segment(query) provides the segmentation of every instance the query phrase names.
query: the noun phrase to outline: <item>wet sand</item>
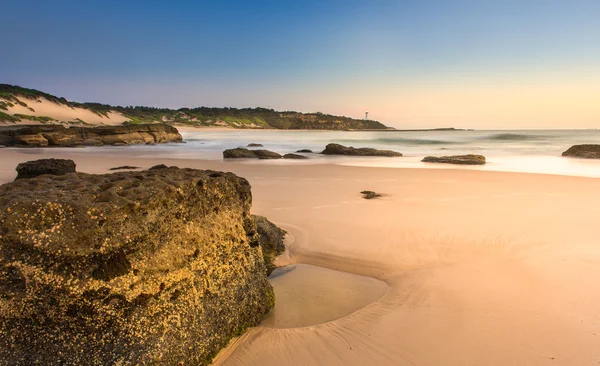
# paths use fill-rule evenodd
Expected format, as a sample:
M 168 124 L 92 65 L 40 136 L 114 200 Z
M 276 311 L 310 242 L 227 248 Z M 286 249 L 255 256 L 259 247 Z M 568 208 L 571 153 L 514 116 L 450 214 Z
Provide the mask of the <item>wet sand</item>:
M 266 217 L 288 230 L 293 238 L 288 247 L 289 255 L 285 262 L 307 264 L 372 278 L 387 285 L 386 293 L 344 316 L 322 323 L 292 328 L 255 327 L 235 341 L 219 355 L 215 363 L 225 365 L 586 365 L 600 363 L 600 253 L 599 236 L 600 192 L 597 179 L 576 177 L 459 170 L 394 169 L 319 165 L 267 165 L 216 161 L 152 159 L 57 151 L 53 157 L 71 157 L 77 162 L 79 172 L 99 173 L 117 165 L 133 165 L 145 168 L 161 163 L 186 167 L 232 171 L 247 178 L 253 187 L 253 211 Z M 0 149 L 0 183 L 13 180 L 16 163 L 39 158 L 32 150 Z M 389 194 L 383 198 L 365 201 L 359 194 L 363 189 Z M 310 317 L 316 323 L 329 318 L 318 312 Z M 326 301 L 336 307 L 339 302 Z
M 262 326 L 273 328 L 298 328 L 321 324 L 345 317 L 363 308 L 381 298 L 387 292 L 387 285 L 383 282 L 372 278 L 305 264 L 296 264 L 276 269 L 270 276 L 270 281 L 274 288 L 276 299 L 276 305 L 269 315 L 263 321 Z

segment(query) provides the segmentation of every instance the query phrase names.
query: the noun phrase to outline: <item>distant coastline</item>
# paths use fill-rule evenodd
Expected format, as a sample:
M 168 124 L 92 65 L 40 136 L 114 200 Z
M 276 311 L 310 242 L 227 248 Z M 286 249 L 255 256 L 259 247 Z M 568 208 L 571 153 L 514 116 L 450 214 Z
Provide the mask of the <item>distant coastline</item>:
M 0 84 L 0 124 L 6 125 L 29 124 L 60 124 L 70 126 L 119 125 L 130 125 L 154 123 L 163 123 L 171 125 L 182 125 L 193 127 L 231 128 L 249 130 L 275 129 L 280 130 L 384 130 L 390 128 L 377 121 L 344 117 L 319 112 L 307 113 L 292 111 L 278 111 L 268 108 L 235 108 L 225 107 L 221 108 L 209 107 L 185 108 L 174 109 L 139 106 L 115 106 L 98 103 L 84 103 L 74 102 L 41 91 L 8 84 Z

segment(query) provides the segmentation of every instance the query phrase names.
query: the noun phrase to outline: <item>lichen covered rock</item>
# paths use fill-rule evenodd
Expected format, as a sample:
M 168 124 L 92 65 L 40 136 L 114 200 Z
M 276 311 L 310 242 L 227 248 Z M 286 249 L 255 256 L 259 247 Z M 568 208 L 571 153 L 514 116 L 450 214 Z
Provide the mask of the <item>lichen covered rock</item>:
M 58 159 L 50 158 L 48 159 L 41 159 L 18 164 L 17 169 L 16 167 L 17 175 L 16 180 L 33 178 L 44 174 L 59 175 L 63 175 L 76 172 L 76 165 L 73 160 L 67 159 Z
M 259 323 L 274 304 L 274 293 L 266 278 L 266 270 L 255 221 L 250 215 L 251 195 L 249 182 L 230 173 L 171 168 L 148 171 L 93 175 L 78 173 L 60 176 L 47 175 L 18 181 L 0 186 L 0 365 L 97 365 L 178 364 L 201 365 L 209 363 L 213 355 L 234 336 Z

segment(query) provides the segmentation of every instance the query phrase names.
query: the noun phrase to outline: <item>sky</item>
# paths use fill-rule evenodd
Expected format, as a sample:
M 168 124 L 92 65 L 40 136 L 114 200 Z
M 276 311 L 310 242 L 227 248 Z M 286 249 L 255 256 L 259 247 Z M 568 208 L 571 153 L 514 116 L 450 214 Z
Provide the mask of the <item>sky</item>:
M 173 108 L 205 106 L 256 107 L 328 113 L 361 118 L 368 109 L 370 118 L 398 128 L 456 127 L 461 128 L 600 128 L 600 0 L 397 0 L 199 1 L 107 0 L 69 1 L 21 0 L 2 3 L 0 15 L 1 40 L 0 83 L 16 84 L 82 102 L 89 101 L 118 105 L 142 105 Z

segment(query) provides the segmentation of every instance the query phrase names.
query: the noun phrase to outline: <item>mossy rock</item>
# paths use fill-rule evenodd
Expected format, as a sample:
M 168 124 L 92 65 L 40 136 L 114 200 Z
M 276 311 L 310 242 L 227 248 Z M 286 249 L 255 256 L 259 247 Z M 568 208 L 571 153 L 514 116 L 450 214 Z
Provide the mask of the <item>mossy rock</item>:
M 259 323 L 274 305 L 274 293 L 268 281 L 257 225 L 250 212 L 252 198 L 249 182 L 231 173 L 169 168 L 148 171 L 93 175 L 75 173 L 59 176 L 45 175 L 0 186 L 0 365 L 102 365 L 175 364 L 204 365 L 234 336 Z

